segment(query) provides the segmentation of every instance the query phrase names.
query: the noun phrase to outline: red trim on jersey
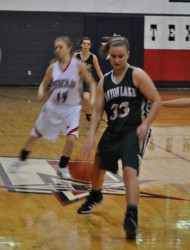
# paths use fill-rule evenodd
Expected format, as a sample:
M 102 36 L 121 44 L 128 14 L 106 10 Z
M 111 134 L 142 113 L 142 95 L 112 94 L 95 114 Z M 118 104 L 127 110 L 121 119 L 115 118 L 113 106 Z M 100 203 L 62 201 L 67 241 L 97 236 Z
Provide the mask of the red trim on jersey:
M 73 129 L 66 134 L 69 135 L 78 130 L 80 128 L 78 127 L 77 127 Z
M 65 69 L 62 69 L 63 72 L 65 72 L 69 66 L 71 62 L 72 58 L 71 59 Z
M 51 89 L 50 90 L 48 94 L 49 97 L 55 89 L 55 87 Z
M 35 131 L 38 136 L 38 137 L 42 137 L 42 135 L 38 130 L 36 126 L 35 127 L 34 129 Z

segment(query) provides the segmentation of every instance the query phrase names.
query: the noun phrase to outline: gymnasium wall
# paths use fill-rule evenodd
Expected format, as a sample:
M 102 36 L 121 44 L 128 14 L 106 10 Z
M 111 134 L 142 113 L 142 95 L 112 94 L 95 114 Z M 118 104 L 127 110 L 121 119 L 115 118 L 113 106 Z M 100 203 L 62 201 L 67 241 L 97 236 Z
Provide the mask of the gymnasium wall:
M 130 40 L 130 54 L 129 63 L 144 68 L 150 75 L 158 87 L 190 87 L 190 17 L 189 13 L 190 7 L 190 3 L 177 3 L 165 0 L 154 1 L 146 0 L 124 0 L 117 1 L 105 0 L 101 3 L 98 1 L 91 1 L 81 0 L 79 5 L 74 4 L 75 0 L 56 0 L 52 1 L 46 0 L 31 1 L 25 0 L 17 0 L 17 5 L 13 4 L 14 0 L 4 1 L 0 0 L 0 46 L 2 51 L 2 55 L 0 67 L 0 85 L 38 85 L 41 81 L 50 60 L 54 57 L 53 52 L 53 42 L 55 38 L 61 35 L 68 35 L 75 42 L 83 36 L 90 36 L 94 44 L 92 52 L 98 54 L 98 49 L 103 41 L 102 36 L 111 36 L 115 33 L 125 36 Z M 104 61 L 99 58 L 101 68 L 104 73 L 110 69 L 109 61 Z M 113 12 L 118 10 L 118 14 Z
M 0 85 L 38 85 L 42 79 L 50 60 L 54 58 L 53 49 L 54 44 L 53 43 L 55 38 L 59 36 L 66 35 L 70 37 L 74 40 L 83 36 L 84 30 L 84 26 L 83 15 L 79 13 L 62 13 L 40 12 L 20 12 L 14 11 L 12 12 L 6 11 L 4 12 L 0 12 L 0 45 L 2 52 L 2 57 L 0 67 Z
M 164 15 L 166 14 L 185 15 L 189 15 L 189 4 L 190 0 L 116 0 L 118 1 L 112 0 L 77 0 L 31 0 L 0 0 L 0 10 L 11 11 L 30 11 L 63 12 L 71 12 L 94 13 L 120 13 L 127 14 L 131 13 L 140 14 L 160 14 Z

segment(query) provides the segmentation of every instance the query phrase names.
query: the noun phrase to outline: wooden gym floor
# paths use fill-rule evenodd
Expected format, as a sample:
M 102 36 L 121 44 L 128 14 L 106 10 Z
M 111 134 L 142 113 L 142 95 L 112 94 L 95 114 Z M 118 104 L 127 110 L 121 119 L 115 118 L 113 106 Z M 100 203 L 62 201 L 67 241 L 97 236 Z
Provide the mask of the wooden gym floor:
M 61 137 L 53 144 L 42 139 L 38 143 L 27 164 L 20 169 L 17 174 L 12 174 L 7 171 L 7 166 L 14 161 L 28 136 L 40 111 L 43 104 L 36 102 L 37 88 L 21 87 L 0 87 L 0 94 L 0 204 L 0 250 L 34 250 L 116 250 L 130 249 L 163 250 L 173 249 L 180 250 L 188 250 L 190 245 L 189 231 L 190 227 L 190 108 L 172 109 L 163 107 L 152 127 L 152 135 L 141 165 L 141 169 L 139 179 L 141 191 L 139 206 L 139 232 L 136 240 L 129 241 L 125 239 L 125 234 L 122 227 L 125 209 L 125 200 L 122 179 L 119 175 L 107 174 L 104 189 L 105 203 L 95 208 L 93 214 L 87 215 L 77 215 L 77 208 L 83 203 L 89 187 L 85 182 L 71 181 L 64 181 L 57 178 L 56 173 L 57 162 L 61 154 L 64 143 L 64 137 Z M 88 131 L 88 125 L 85 120 L 84 113 L 81 113 L 80 135 L 75 147 L 70 165 L 72 170 L 77 169 L 85 173 L 81 178 L 88 180 L 95 149 L 91 155 L 89 161 L 84 162 L 79 155 Z M 159 90 L 163 99 L 170 99 L 184 97 L 190 97 L 190 90 Z M 97 134 L 97 143 L 106 124 L 104 118 Z

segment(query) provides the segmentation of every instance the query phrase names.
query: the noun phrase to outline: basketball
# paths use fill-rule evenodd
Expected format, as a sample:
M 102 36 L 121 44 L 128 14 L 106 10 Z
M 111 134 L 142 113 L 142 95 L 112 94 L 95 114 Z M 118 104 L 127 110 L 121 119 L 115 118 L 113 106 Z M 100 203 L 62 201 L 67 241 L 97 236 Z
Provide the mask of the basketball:
M 90 182 L 92 177 L 93 168 L 93 164 L 90 162 L 80 162 L 76 161 L 78 162 L 69 162 L 68 167 L 69 167 L 69 171 L 72 178 L 78 180 L 88 182 Z

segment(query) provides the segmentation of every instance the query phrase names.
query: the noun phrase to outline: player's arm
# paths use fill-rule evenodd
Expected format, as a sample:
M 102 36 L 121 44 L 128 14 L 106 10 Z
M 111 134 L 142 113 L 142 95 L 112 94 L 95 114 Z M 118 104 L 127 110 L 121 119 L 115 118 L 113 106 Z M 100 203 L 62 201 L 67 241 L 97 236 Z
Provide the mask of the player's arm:
M 45 95 L 45 91 L 48 85 L 52 80 L 52 74 L 53 64 L 51 64 L 47 69 L 44 77 L 39 87 L 38 92 L 38 99 L 39 101 L 43 99 Z
M 142 123 L 140 127 L 138 128 L 137 133 L 140 139 L 144 139 L 146 135 L 147 130 L 156 117 L 162 105 L 161 99 L 159 94 L 153 82 L 146 72 L 143 70 L 139 68 L 135 68 L 133 72 L 133 77 L 134 83 L 148 100 L 151 101 L 151 105 L 150 112 Z
M 102 76 L 103 78 L 103 74 L 100 68 L 98 60 L 96 55 L 93 55 L 93 65 L 96 71 L 96 72 L 101 80 Z
M 83 77 L 86 83 L 89 87 L 90 91 L 90 104 L 93 108 L 95 102 L 96 92 L 96 83 L 94 79 L 87 68 L 86 68 L 85 64 L 81 61 L 79 59 L 78 64 L 79 70 L 79 74 Z
M 98 130 L 101 120 L 104 110 L 105 103 L 104 99 L 103 84 L 103 77 L 99 82 L 97 88 L 97 92 L 95 104 L 92 113 L 91 118 L 89 131 L 88 138 L 85 144 L 83 145 L 82 150 L 81 152 L 83 156 L 88 158 L 91 150 L 95 143 L 95 139 L 96 131 Z
M 162 101 L 162 105 L 163 107 L 174 108 L 179 108 L 190 107 L 190 98 L 178 98 L 180 99 L 176 99 L 170 100 Z
M 99 82 L 97 87 L 97 91 L 95 103 L 94 107 L 92 111 L 90 127 L 89 132 L 89 137 L 93 138 L 95 135 L 101 121 L 104 110 L 105 102 L 104 97 L 103 86 L 103 82 L 104 78 L 102 78 Z

